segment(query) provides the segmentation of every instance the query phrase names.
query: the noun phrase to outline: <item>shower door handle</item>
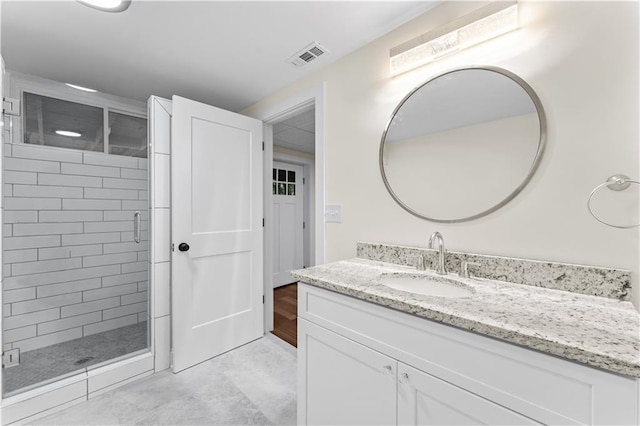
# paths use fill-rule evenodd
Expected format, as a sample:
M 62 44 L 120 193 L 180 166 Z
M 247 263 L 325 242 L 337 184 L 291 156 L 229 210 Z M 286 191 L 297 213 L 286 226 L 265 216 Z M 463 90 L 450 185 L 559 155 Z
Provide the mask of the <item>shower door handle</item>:
M 141 215 L 139 211 L 134 212 L 134 240 L 136 244 L 139 244 L 141 240 L 140 236 L 141 220 Z

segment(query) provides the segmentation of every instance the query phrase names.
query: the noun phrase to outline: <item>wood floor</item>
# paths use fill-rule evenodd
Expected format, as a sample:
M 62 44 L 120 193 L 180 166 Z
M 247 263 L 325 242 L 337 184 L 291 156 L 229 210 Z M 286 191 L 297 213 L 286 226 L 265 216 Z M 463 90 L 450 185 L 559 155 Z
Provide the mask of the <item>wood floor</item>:
M 297 283 L 293 283 L 274 289 L 274 329 L 272 333 L 276 336 L 297 348 Z

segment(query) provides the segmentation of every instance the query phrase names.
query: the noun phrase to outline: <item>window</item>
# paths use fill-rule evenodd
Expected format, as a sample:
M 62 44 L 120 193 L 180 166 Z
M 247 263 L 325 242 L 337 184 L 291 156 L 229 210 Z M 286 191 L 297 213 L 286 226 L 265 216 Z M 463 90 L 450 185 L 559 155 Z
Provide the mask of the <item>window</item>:
M 295 171 L 290 171 L 281 169 L 277 169 L 273 168 L 273 184 L 272 193 L 275 195 L 284 195 L 295 196 L 296 185 L 295 184 Z
M 147 158 L 147 120 L 119 113 L 109 112 L 109 154 L 139 157 Z
M 147 158 L 147 120 L 120 112 L 110 111 L 108 107 L 98 107 L 54 98 L 26 92 L 23 93 L 24 111 L 24 126 L 23 143 L 100 152 L 111 154 Z M 104 130 L 105 121 L 108 125 L 107 131 Z
M 104 152 L 103 109 L 95 107 L 24 92 L 24 109 L 25 113 L 24 128 L 24 143 L 93 151 Z

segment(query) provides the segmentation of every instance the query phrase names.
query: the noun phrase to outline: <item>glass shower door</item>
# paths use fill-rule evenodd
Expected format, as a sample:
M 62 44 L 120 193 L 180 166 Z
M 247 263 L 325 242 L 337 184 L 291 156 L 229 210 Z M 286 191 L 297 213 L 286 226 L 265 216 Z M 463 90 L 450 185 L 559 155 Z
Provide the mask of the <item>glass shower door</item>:
M 99 107 L 24 92 L 23 97 L 23 130 L 19 143 L 7 144 L 4 155 L 3 275 L 3 390 L 6 397 L 124 356 L 147 350 L 149 345 L 148 248 L 148 179 L 146 119 Z

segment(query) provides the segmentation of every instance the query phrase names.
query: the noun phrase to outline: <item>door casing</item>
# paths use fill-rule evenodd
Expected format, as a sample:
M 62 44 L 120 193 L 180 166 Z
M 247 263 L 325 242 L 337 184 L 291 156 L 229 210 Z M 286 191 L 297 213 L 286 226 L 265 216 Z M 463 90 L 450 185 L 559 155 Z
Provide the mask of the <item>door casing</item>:
M 325 261 L 325 254 L 326 238 L 324 213 L 325 205 L 325 118 L 326 111 L 325 100 L 325 84 L 323 82 L 298 92 L 290 97 L 267 106 L 260 107 L 250 115 L 261 120 L 265 123 L 264 136 L 265 140 L 264 163 L 265 178 L 264 193 L 264 208 L 265 224 L 272 224 L 273 217 L 271 205 L 271 170 L 274 156 L 271 124 L 296 114 L 311 105 L 315 106 L 315 140 L 314 191 L 313 232 L 314 250 L 313 265 L 322 265 Z M 269 249 L 273 243 L 272 227 L 266 225 L 264 235 L 264 260 L 265 332 L 273 331 L 273 299 L 272 264 L 273 260 Z

